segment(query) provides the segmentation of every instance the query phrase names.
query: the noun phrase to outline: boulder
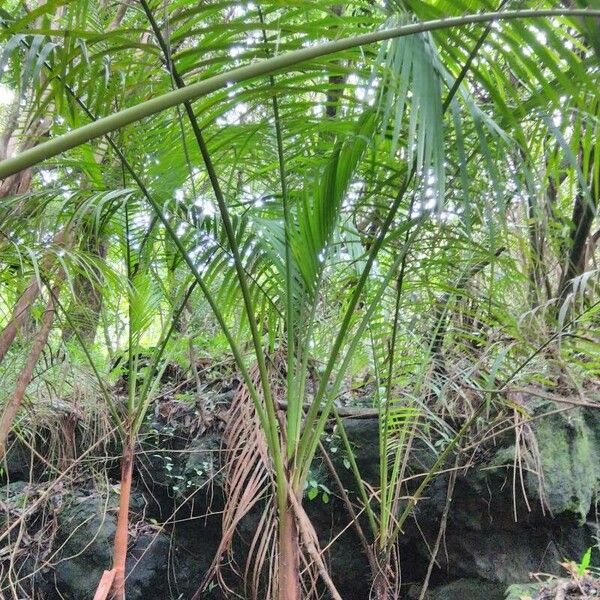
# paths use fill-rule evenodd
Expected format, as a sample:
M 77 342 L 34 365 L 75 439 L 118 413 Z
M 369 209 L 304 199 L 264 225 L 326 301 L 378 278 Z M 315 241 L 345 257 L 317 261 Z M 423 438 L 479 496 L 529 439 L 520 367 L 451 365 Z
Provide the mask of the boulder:
M 463 576 L 505 585 L 529 581 L 531 573 L 545 572 L 558 575 L 562 574 L 561 562 L 567 559 L 577 561 L 588 547 L 595 546 L 600 532 L 594 514 L 596 496 L 600 479 L 600 417 L 597 411 L 575 409 L 564 414 L 553 412 L 557 407 L 534 401 L 532 414 L 550 413 L 537 419 L 532 430 L 536 438 L 527 451 L 535 451 L 543 473 L 541 481 L 530 470 L 525 472 L 523 486 L 518 472 L 514 472 L 514 435 L 509 435 L 500 440 L 496 447 L 488 448 L 469 470 L 461 472 L 457 478 L 449 511 L 443 549 L 439 552 L 437 576 Z M 429 560 L 429 549 L 435 541 L 446 504 L 448 479 L 447 475 L 433 481 L 415 512 L 418 527 L 406 530 L 425 560 Z M 592 564 L 599 564 L 600 551 L 592 554 Z M 418 541 L 422 532 L 428 544 Z
M 116 523 L 117 494 L 111 493 L 107 500 L 95 493 L 75 495 L 61 511 L 58 518 L 59 529 L 58 544 L 59 551 L 54 564 L 54 582 L 62 597 L 72 600 L 89 600 L 99 581 L 104 570 L 110 568 L 112 559 L 112 548 Z M 128 600 L 145 600 L 149 598 L 169 598 L 190 597 L 197 589 L 211 558 L 201 553 L 193 554 L 172 540 L 170 536 L 157 525 L 139 519 L 144 507 L 143 497 L 138 493 L 133 494 L 131 534 L 127 562 L 126 592 Z
M 513 469 L 514 437 L 511 433 L 485 449 L 468 471 L 461 471 L 456 479 L 444 540 L 431 576 L 429 600 L 501 598 L 507 585 L 530 581 L 531 572 L 562 573 L 559 563 L 567 559 L 578 561 L 587 547 L 594 546 L 599 532 L 594 515 L 594 502 L 600 476 L 600 416 L 590 411 L 576 409 L 564 415 L 555 413 L 533 420 L 531 431 L 536 435 L 535 451 L 544 476 L 541 481 L 526 471 L 523 482 Z M 127 586 L 128 600 L 147 598 L 188 600 L 197 589 L 214 556 L 221 535 L 219 513 L 223 505 L 222 477 L 211 477 L 221 472 L 221 436 L 218 424 L 206 430 L 200 428 L 193 407 L 173 401 L 150 417 L 144 429 L 135 476 L 137 488 L 132 501 Z M 41 595 L 44 600 L 89 598 L 105 569 L 110 567 L 118 501 L 118 488 L 64 491 L 62 500 L 51 507 L 58 526 L 49 570 L 39 573 L 52 586 Z M 305 505 L 324 548 L 333 539 L 325 557 L 344 600 L 367 600 L 371 586 L 370 570 L 335 484 L 318 454 L 309 476 L 319 494 L 305 498 Z M 403 589 L 422 582 L 446 505 L 448 474 L 433 479 L 399 540 Z M 377 485 L 379 470 L 378 419 L 345 418 L 346 430 L 360 469 L 369 486 Z M 356 489 L 340 438 L 333 432 L 324 442 L 351 497 L 356 497 Z M 258 518 L 258 512 L 245 518 L 236 540 L 234 558 L 238 566 L 243 565 Z M 414 440 L 415 459 L 410 461 L 409 472 L 416 475 L 431 465 L 433 452 Z M 14 508 L 25 502 L 28 485 L 21 481 L 5 487 L 1 497 Z M 527 408 L 533 414 L 550 409 L 539 400 Z M 32 518 L 27 534 L 34 535 L 40 526 Z M 240 591 L 239 578 L 231 577 L 231 585 Z M 592 565 L 600 559 L 600 552 L 593 552 Z M 156 524 L 170 518 L 164 529 Z M 204 598 L 220 597 L 215 590 Z
M 546 414 L 535 423 L 534 430 L 543 473 L 541 484 L 544 498 L 540 498 L 540 483 L 535 475 L 528 473 L 527 478 L 528 491 L 534 497 L 544 502 L 553 516 L 571 512 L 582 524 L 590 511 L 600 484 L 600 416 L 597 410 L 589 409 L 574 409 L 565 412 Z M 550 413 L 555 406 L 546 403 L 536 410 L 534 414 Z

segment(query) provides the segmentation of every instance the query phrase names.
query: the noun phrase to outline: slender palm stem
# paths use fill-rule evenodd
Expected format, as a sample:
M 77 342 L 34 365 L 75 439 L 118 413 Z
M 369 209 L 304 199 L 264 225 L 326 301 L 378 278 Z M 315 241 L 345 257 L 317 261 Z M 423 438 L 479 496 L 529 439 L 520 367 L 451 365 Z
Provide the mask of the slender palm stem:
M 286 321 L 287 344 L 286 355 L 287 366 L 286 381 L 286 391 L 288 406 L 286 425 L 287 459 L 291 458 L 296 447 L 301 424 L 303 398 L 298 393 L 298 387 L 296 381 L 296 328 L 294 308 L 294 276 L 292 263 L 291 234 L 291 217 L 284 152 L 282 128 L 277 94 L 273 90 L 272 97 L 272 105 L 276 137 L 279 174 L 282 198 L 284 225 L 285 257 Z M 275 76 L 270 75 L 269 80 L 271 88 L 275 88 Z M 260 22 L 264 25 L 264 20 L 262 12 L 258 6 Z M 262 28 L 263 41 L 267 44 L 266 30 Z
M 363 291 L 374 263 L 397 213 L 403 198 L 416 172 L 416 167 L 414 163 L 412 169 L 401 186 L 371 249 L 361 275 L 346 309 L 342 322 L 329 354 L 327 363 L 324 369 L 313 401 L 305 418 L 305 425 L 298 449 L 298 463 L 302 465 L 301 475 L 297 482 L 298 486 L 302 484 L 310 463 L 318 444 L 318 440 L 329 411 L 331 402 L 327 403 L 327 411 L 319 416 L 321 401 L 325 396 L 329 383 L 329 379 L 338 360 L 339 355 L 354 317 L 355 310 Z M 395 261 L 395 268 L 399 266 L 399 261 Z M 341 367 L 338 371 L 338 379 L 342 369 Z M 334 398 L 335 394 L 330 393 L 330 398 Z

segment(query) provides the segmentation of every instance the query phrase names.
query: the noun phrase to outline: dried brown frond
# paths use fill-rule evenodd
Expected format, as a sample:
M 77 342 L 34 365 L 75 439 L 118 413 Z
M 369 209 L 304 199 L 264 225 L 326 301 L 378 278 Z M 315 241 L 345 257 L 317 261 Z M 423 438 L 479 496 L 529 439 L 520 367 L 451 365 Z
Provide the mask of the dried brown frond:
M 233 554 L 233 543 L 241 521 L 262 502 L 267 502 L 250 545 L 250 550 L 244 571 L 246 583 L 249 587 L 252 598 L 258 598 L 261 585 L 261 572 L 275 573 L 269 569 L 265 569 L 277 555 L 277 542 L 276 511 L 272 505 L 273 475 L 265 436 L 255 411 L 249 391 L 244 385 L 240 385 L 235 394 L 230 408 L 227 414 L 227 422 L 223 435 L 226 477 L 225 488 L 226 499 L 222 520 L 222 537 L 212 566 L 207 575 L 205 582 L 216 575 L 219 584 L 229 593 L 234 593 L 223 577 L 224 556 L 229 556 L 229 565 L 238 573 Z M 250 374 L 255 387 L 260 388 L 259 371 L 255 367 Z M 271 577 L 267 577 L 264 584 L 268 591 L 276 584 Z
M 226 425 L 223 433 L 226 479 L 225 488 L 226 500 L 222 520 L 222 537 L 215 559 L 204 580 L 204 587 L 212 578 L 216 578 L 222 588 L 229 594 L 238 595 L 226 581 L 224 569 L 226 565 L 244 579 L 245 593 L 240 597 L 256 600 L 276 597 L 279 581 L 279 533 L 280 522 L 275 499 L 275 481 L 266 439 L 255 410 L 249 391 L 244 385 L 240 385 L 235 394 L 226 417 Z M 341 600 L 329 573 L 315 530 L 299 499 L 294 493 L 290 485 L 288 491 L 290 513 L 297 531 L 297 548 L 300 564 L 303 599 L 320 598 L 323 590 L 317 585 L 320 578 L 334 600 Z M 242 570 L 235 563 L 235 540 L 243 519 L 252 513 L 258 516 L 258 521 L 249 544 L 246 562 Z M 276 402 L 281 403 L 285 397 L 285 355 L 280 351 L 269 357 L 268 365 L 270 386 Z M 260 389 L 259 371 L 256 367 L 249 372 L 255 388 Z M 200 590 L 193 599 L 200 598 Z

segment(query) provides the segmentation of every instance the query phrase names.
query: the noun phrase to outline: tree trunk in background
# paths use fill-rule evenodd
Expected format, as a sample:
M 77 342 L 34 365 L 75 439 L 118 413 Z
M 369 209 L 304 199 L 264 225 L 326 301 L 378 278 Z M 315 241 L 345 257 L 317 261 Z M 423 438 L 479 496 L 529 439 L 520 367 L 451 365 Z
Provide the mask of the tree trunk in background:
M 331 119 L 336 117 L 338 109 L 339 101 L 342 95 L 342 87 L 345 82 L 345 75 L 333 74 L 328 76 L 329 89 L 327 93 L 326 112 L 327 117 Z M 331 6 L 330 11 L 336 16 L 341 17 L 343 13 L 343 5 L 338 4 Z M 342 65 L 341 61 L 334 61 L 333 65 Z
M 54 320 L 55 312 L 55 298 L 59 290 L 58 286 L 55 286 L 52 291 L 37 334 L 34 340 L 30 353 L 20 374 L 17 380 L 13 394 L 6 404 L 4 411 L 0 420 L 0 462 L 5 454 L 7 440 L 16 415 L 20 407 L 27 388 L 32 379 L 35 367 L 44 348 L 48 340 L 49 334 Z
M 591 229 L 595 214 L 595 208 L 582 194 L 578 194 L 575 201 L 572 218 L 572 226 L 570 238 L 570 246 L 566 263 L 564 268 L 559 287 L 559 296 L 563 301 L 569 293 L 571 280 L 583 272 L 585 266 L 584 261 L 586 245 Z
M 32 306 L 35 301 L 39 296 L 40 290 L 38 278 L 35 274 L 31 279 L 27 287 L 17 302 L 13 310 L 13 315 L 10 321 L 5 327 L 0 334 L 0 363 L 2 362 L 15 338 L 18 332 L 29 319 Z M 55 259 L 55 254 L 49 252 L 42 260 L 40 264 L 40 272 L 48 271 L 53 266 Z M 66 234 L 64 229 L 54 237 L 52 244 L 60 244 L 65 240 Z M 65 274 L 61 272 L 61 279 Z
M 121 24 L 129 7 L 132 3 L 132 0 L 125 0 L 118 5 L 117 11 L 113 19 L 108 28 L 108 31 L 113 31 L 118 28 Z
M 551 297 L 551 291 L 549 290 L 545 266 L 544 249 L 545 251 L 545 233 L 544 226 L 545 220 L 542 213 L 543 208 L 538 205 L 535 198 L 529 195 L 528 199 L 529 239 L 530 237 L 531 260 L 529 270 L 529 297 L 532 308 L 539 306 L 546 300 Z M 543 295 L 547 293 L 547 298 Z
M 10 321 L 0 334 L 0 363 L 2 362 L 19 331 L 28 320 L 32 306 L 39 294 L 39 286 L 37 278 L 33 277 L 26 289 L 20 297 L 13 310 L 13 315 Z
M 0 184 L 0 198 L 8 197 L 26 193 L 30 188 L 33 172 L 32 168 L 28 168 L 4 179 Z M 20 152 L 30 149 L 38 145 L 48 135 L 51 124 L 51 119 L 46 117 L 40 120 L 36 120 L 33 129 L 23 134 L 27 137 L 20 148 Z M 3 138 L 4 146 L 1 152 L 8 157 L 12 155 L 15 137 L 5 131 Z M 15 129 L 16 127 L 16 117 L 15 118 Z
M 0 137 L 0 161 L 11 157 L 17 150 L 21 152 L 37 146 L 49 133 L 52 122 L 52 117 L 48 110 L 45 117 L 31 121 L 28 129 L 19 131 L 19 120 L 27 122 L 27 118 L 21 118 L 20 101 L 19 94 L 15 94 L 15 99 L 9 110 L 4 129 Z M 30 189 L 33 171 L 31 167 L 4 179 L 0 184 L 0 199 L 25 193 Z M 64 7 L 59 7 L 57 14 L 61 14 Z M 42 21 L 38 19 L 37 26 L 42 27 Z M 40 73 L 41 80 L 44 73 Z M 22 140 L 20 146 L 18 140 Z
M 4 129 L 0 137 L 0 161 L 8 158 L 18 151 L 22 152 L 35 147 L 48 135 L 52 124 L 52 118 L 49 107 L 45 118 L 36 119 L 31 122 L 28 129 L 19 131 L 19 123 L 21 119 L 20 102 L 19 94 L 16 94 L 16 99 L 10 108 Z M 40 293 L 38 279 L 34 276 L 15 306 L 11 320 L 0 335 L 0 363 L 2 361 L 15 338 L 18 332 L 28 320 L 31 306 Z M 26 194 L 30 188 L 34 169 L 30 168 L 21 171 L 0 181 L 0 199 Z M 23 203 L 19 202 L 11 205 L 8 210 L 26 219 L 27 211 Z M 54 261 L 54 256 L 48 255 L 42 260 L 42 270 L 50 268 Z M 64 232 L 59 232 L 54 238 L 53 243 L 61 243 L 64 238 Z M 61 16 L 65 7 L 57 7 L 56 16 Z M 41 16 L 36 23 L 37 28 L 42 26 Z M 39 78 L 43 78 L 42 72 Z
M 292 507 L 288 505 L 285 512 L 280 515 L 279 554 L 279 600 L 300 600 L 301 596 L 300 591 L 299 560 L 299 537 L 294 514 Z
M 103 291 L 97 270 L 93 268 L 93 277 L 88 273 L 81 273 L 76 276 L 74 283 L 74 298 L 69 307 L 70 323 L 64 324 L 62 336 L 63 342 L 67 342 L 75 336 L 75 326 L 82 342 L 89 346 L 94 342 L 99 323 L 103 302 Z M 84 250 L 102 259 L 106 257 L 107 249 L 106 244 L 97 240 L 88 230 L 84 235 L 82 244 Z
M 4 160 L 10 156 L 11 156 L 15 148 L 16 140 L 13 136 L 18 124 L 19 110 L 19 100 L 15 99 L 7 111 L 6 123 L 3 131 L 0 135 L 0 160 Z
M 129 438 L 124 443 L 122 460 L 121 465 L 121 475 L 119 509 L 115 534 L 113 550 L 113 568 L 115 572 L 111 596 L 112 600 L 125 600 L 125 572 L 128 542 L 129 510 L 132 481 L 133 466 L 134 462 L 133 440 Z
M 584 272 L 587 265 L 587 259 L 594 241 L 595 236 L 590 236 L 592 225 L 596 215 L 599 199 L 599 191 L 595 185 L 596 179 L 592 172 L 589 178 L 592 183 L 590 187 L 590 199 L 581 191 L 577 194 L 573 209 L 569 248 L 568 253 L 561 277 L 558 293 L 559 298 L 564 301 L 567 297 L 571 289 L 571 280 Z M 589 163 L 594 164 L 593 152 Z

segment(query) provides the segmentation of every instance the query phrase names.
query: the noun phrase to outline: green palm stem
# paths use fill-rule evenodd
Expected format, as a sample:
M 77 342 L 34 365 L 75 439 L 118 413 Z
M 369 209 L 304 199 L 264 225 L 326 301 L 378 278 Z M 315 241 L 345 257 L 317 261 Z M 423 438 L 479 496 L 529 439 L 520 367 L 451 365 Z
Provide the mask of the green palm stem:
M 358 282 L 355 287 L 331 350 L 325 368 L 322 373 L 317 391 L 305 418 L 305 423 L 297 454 L 297 461 L 302 467 L 295 485 L 302 486 L 318 443 L 318 439 L 323 428 L 335 396 L 335 392 L 330 392 L 326 401 L 326 409 L 321 410 L 321 402 L 326 394 L 329 380 L 355 315 L 355 311 L 375 260 L 381 248 L 407 190 L 416 172 L 416 162 L 403 183 L 370 250 L 369 255 Z M 391 268 L 384 282 L 388 282 L 392 273 Z M 395 270 L 400 265 L 399 258 L 395 262 Z M 343 364 L 347 364 L 349 358 L 347 354 Z M 372 314 L 373 304 L 370 309 L 366 314 Z M 339 375 L 343 367 L 338 370 Z
M 323 281 L 323 269 L 318 272 L 318 279 L 315 286 L 314 299 L 311 305 L 306 325 L 306 330 L 301 343 L 299 345 L 302 349 L 299 370 L 298 393 L 298 397 L 302 403 L 305 396 L 306 385 L 309 374 L 310 344 L 316 324 L 316 319 L 318 304 L 317 298 L 319 297 L 321 288 Z M 297 452 L 294 456 L 294 465 L 297 465 Z M 299 418 L 302 419 L 302 411 Z M 304 409 L 301 406 L 301 411 Z
M 381 530 L 379 534 L 379 541 L 382 551 L 389 557 L 390 548 L 386 549 L 387 537 L 391 520 L 391 514 L 395 493 L 388 498 L 388 471 L 386 458 L 388 439 L 388 431 L 387 422 L 391 400 L 393 376 L 400 312 L 400 302 L 402 294 L 406 265 L 408 253 L 405 253 L 402 261 L 397 283 L 395 307 L 388 367 L 385 413 L 380 419 L 383 425 L 383 436 L 380 447 L 381 505 Z M 442 116 L 446 113 L 480 50 L 492 29 L 493 22 L 489 22 L 479 37 L 448 93 L 442 105 Z M 396 486 L 401 454 L 406 431 L 403 427 L 401 441 L 396 452 L 391 476 L 392 486 Z M 414 206 L 415 196 L 413 194 L 408 211 L 408 217 L 411 218 Z M 502 0 L 496 11 L 501 11 L 509 0 Z M 407 244 L 410 229 L 407 229 L 405 236 L 405 244 Z
M 286 360 L 287 367 L 286 380 L 286 391 L 288 407 L 286 419 L 286 430 L 287 460 L 292 457 L 296 447 L 301 425 L 302 413 L 303 394 L 295 393 L 299 391 L 297 385 L 296 370 L 298 366 L 296 362 L 295 321 L 293 285 L 294 280 L 292 268 L 291 245 L 291 236 L 290 232 L 291 220 L 284 153 L 283 138 L 278 99 L 275 91 L 275 77 L 270 75 L 269 80 L 272 90 L 272 105 L 275 127 L 280 184 L 281 188 L 284 223 L 286 302 L 286 329 L 287 337 Z M 268 43 L 262 10 L 257 6 L 260 21 L 263 26 L 262 31 L 265 47 Z
M 379 530 L 375 513 L 371 505 L 364 482 L 361 476 L 351 444 L 336 406 L 332 406 L 332 412 L 336 421 L 336 425 L 343 444 L 346 455 L 350 464 L 350 469 L 357 483 L 359 495 L 364 506 L 367 517 L 373 538 L 377 538 Z
M 389 214 L 385 222 L 390 221 L 387 227 L 383 226 L 380 234 L 371 249 L 371 253 L 362 273 L 344 318 L 344 322 L 334 343 L 334 350 L 330 356 L 321 379 L 319 387 L 307 414 L 300 450 L 304 449 L 304 453 L 299 456 L 298 463 L 301 467 L 298 471 L 296 485 L 302 485 L 306 477 L 320 438 L 320 434 L 324 429 L 335 399 L 341 387 L 343 379 L 362 336 L 383 296 L 390 280 L 397 271 L 403 259 L 419 229 L 412 230 L 410 241 L 401 250 L 386 274 L 382 279 L 376 291 L 348 345 L 340 366 L 337 371 L 333 384 L 327 390 L 329 377 L 338 358 L 339 352 L 352 322 L 358 297 L 364 287 L 366 279 L 393 219 Z M 411 176 L 400 190 L 398 204 L 402 198 Z M 315 416 L 308 425 L 311 412 Z M 423 222 L 425 217 L 421 216 L 418 221 Z M 412 228 L 412 221 L 405 226 Z M 321 407 L 321 399 L 325 400 Z
M 129 415 L 132 415 L 134 411 L 137 380 L 137 366 L 139 354 L 137 346 L 139 342 L 139 335 L 135 335 L 132 326 L 134 319 L 132 312 L 132 295 L 134 291 L 134 287 L 132 271 L 129 220 L 128 206 L 125 202 L 125 247 L 126 253 L 125 258 L 126 262 L 128 305 L 128 389 L 127 407 Z M 136 339 L 134 341 L 134 334 Z
M 232 222 L 218 178 L 201 130 L 190 102 L 187 98 L 183 104 L 203 159 L 215 196 L 232 255 L 249 325 L 260 376 L 262 391 L 264 396 L 265 420 L 265 431 L 275 470 L 277 499 L 280 511 L 285 511 L 288 503 L 287 490 L 287 480 L 284 461 L 281 455 L 281 448 L 278 435 L 279 427 L 274 400 L 272 395 L 262 342 L 255 316 L 254 308 Z M 168 68 L 179 92 L 184 92 L 188 89 L 183 79 L 170 59 L 170 52 L 160 29 L 146 0 L 139 0 L 167 63 Z
M 533 9 L 483 13 L 432 20 L 363 34 L 304 48 L 229 71 L 137 104 L 74 130 L 0 162 L 0 178 L 2 179 L 91 140 L 184 102 L 196 99 L 232 84 L 253 79 L 292 67 L 307 61 L 357 47 L 390 39 L 447 28 L 492 21 L 555 17 L 600 17 L 600 9 L 578 9 L 556 8 L 552 9 Z
M 396 283 L 396 291 L 395 306 L 388 363 L 387 381 L 384 412 L 380 412 L 379 421 L 380 429 L 383 433 L 380 444 L 380 474 L 381 512 L 380 516 L 381 526 L 378 538 L 380 546 L 384 548 L 386 544 L 386 536 L 389 525 L 391 501 L 388 501 L 388 494 L 390 490 L 388 484 L 388 470 L 387 461 L 388 429 L 387 424 L 391 403 L 396 349 L 399 326 L 400 308 L 408 254 L 408 245 L 411 228 L 407 228 L 405 235 L 404 243 L 406 250 L 403 255 Z M 416 194 L 412 193 L 408 210 L 408 221 L 412 218 Z M 394 463 L 391 482 L 395 482 L 394 474 L 396 470 L 402 444 L 400 444 Z

